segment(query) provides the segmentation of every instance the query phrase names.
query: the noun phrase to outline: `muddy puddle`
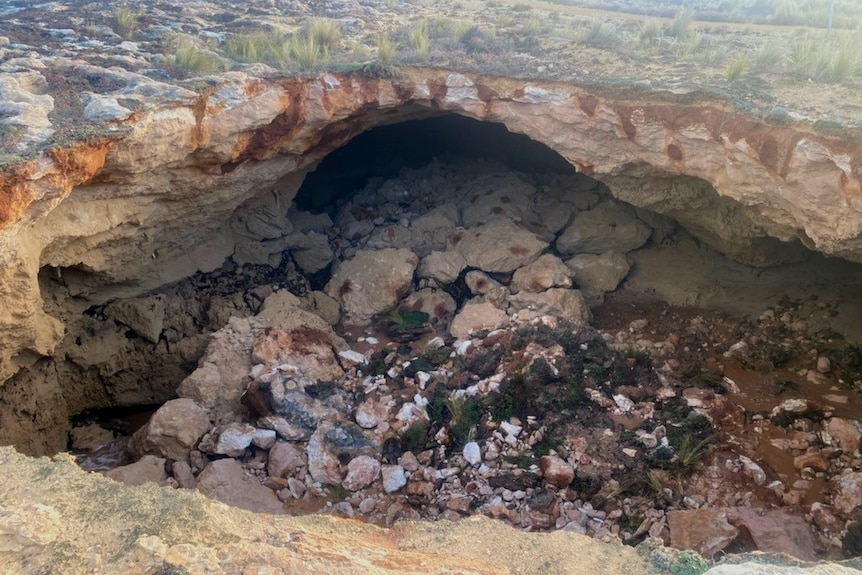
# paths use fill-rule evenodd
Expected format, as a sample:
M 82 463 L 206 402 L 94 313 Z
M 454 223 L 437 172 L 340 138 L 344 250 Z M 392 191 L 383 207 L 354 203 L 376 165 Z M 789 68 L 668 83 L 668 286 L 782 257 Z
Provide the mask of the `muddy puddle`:
M 658 359 L 657 368 L 664 362 L 664 372 L 680 380 L 688 403 L 709 417 L 715 427 L 711 454 L 703 461 L 708 468 L 731 468 L 734 455 L 745 454 L 763 470 L 765 478 L 753 492 L 770 505 L 795 507 L 830 502 L 829 470 L 835 471 L 833 460 L 853 453 L 843 453 L 824 430 L 824 422 L 832 418 L 857 419 L 862 411 L 862 394 L 858 385 L 858 348 L 831 331 L 814 331 L 795 320 L 812 300 L 792 302 L 785 299 L 784 306 L 769 307 L 757 318 L 702 307 L 673 305 L 622 290 L 594 309 L 595 326 L 625 345 L 647 345 L 651 342 L 674 342 L 673 352 Z M 635 430 L 640 422 L 627 416 L 610 416 L 616 424 Z M 630 325 L 646 326 L 638 335 Z M 790 489 L 769 491 L 780 483 Z
M 133 462 L 133 458 L 127 446 L 131 435 L 146 424 L 160 405 L 146 405 L 92 410 L 79 414 L 74 421 L 76 432 L 74 432 L 70 451 L 79 466 L 86 471 L 107 471 Z

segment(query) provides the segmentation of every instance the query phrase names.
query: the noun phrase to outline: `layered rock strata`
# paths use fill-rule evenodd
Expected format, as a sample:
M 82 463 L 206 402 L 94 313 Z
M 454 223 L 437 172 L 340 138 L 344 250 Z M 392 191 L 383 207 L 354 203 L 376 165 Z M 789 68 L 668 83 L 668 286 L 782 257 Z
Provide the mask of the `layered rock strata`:
M 63 334 L 63 323 L 45 312 L 38 274 L 62 278 L 71 295 L 89 304 L 135 294 L 221 264 L 226 257 L 259 259 L 261 250 L 272 253 L 291 244 L 285 211 L 305 172 L 321 157 L 372 126 L 449 112 L 500 123 L 551 147 L 583 172 L 603 180 L 618 199 L 673 217 L 706 242 L 741 260 L 762 264 L 793 256 L 777 248 L 781 242 L 801 242 L 815 250 L 862 260 L 860 206 L 860 148 L 856 145 L 819 134 L 806 125 L 781 125 L 750 117 L 720 102 L 643 93 L 596 90 L 565 84 L 403 68 L 394 79 L 367 78 L 355 73 L 326 73 L 311 78 L 263 79 L 236 72 L 220 75 L 198 92 L 135 75 L 87 69 L 87 74 L 109 75 L 114 90 L 100 94 L 100 101 L 135 101 L 136 113 L 111 120 L 105 136 L 43 153 L 3 171 L 0 210 L 0 286 L 5 304 L 0 321 L 0 381 L 52 351 Z M 38 89 L 38 82 L 24 83 L 17 90 Z M 67 73 L 81 72 L 71 63 Z

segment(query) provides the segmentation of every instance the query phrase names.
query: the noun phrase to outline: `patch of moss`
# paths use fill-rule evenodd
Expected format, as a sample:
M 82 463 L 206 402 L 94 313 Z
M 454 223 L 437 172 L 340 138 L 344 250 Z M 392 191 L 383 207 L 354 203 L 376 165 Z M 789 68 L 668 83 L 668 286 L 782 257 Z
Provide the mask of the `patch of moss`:
M 555 450 L 560 446 L 560 440 L 549 433 L 546 433 L 541 440 L 532 446 L 533 452 L 536 456 L 542 456 L 547 455 L 550 451 Z
M 683 374 L 688 380 L 688 384 L 694 387 L 714 389 L 721 389 L 721 376 L 717 373 L 699 363 L 695 363 Z
M 329 491 L 330 500 L 335 503 L 341 502 L 346 500 L 350 495 L 350 491 L 341 484 L 330 486 Z
M 474 354 L 470 354 L 464 364 L 464 368 L 482 378 L 489 377 L 495 373 L 504 354 L 503 349 L 491 349 Z
M 799 386 L 797 382 L 791 379 L 782 377 L 776 377 L 773 381 L 773 387 L 775 395 L 780 395 L 787 391 L 794 390 L 798 389 Z
M 401 341 L 407 338 L 412 339 L 418 334 L 423 332 L 429 319 L 429 314 L 421 311 L 403 310 L 398 310 L 387 315 L 385 319 L 387 334 L 392 338 Z
M 508 463 L 512 464 L 522 469 L 528 469 L 537 462 L 534 456 L 522 451 L 514 455 L 509 455 L 503 456 L 503 460 Z
M 166 563 L 152 574 L 155 575 L 189 575 L 189 571 L 183 567 L 168 563 Z
M 402 452 L 422 450 L 427 446 L 428 438 L 428 426 L 420 423 L 414 423 L 407 427 L 401 437 L 401 444 Z
M 669 566 L 669 571 L 674 575 L 700 575 L 706 572 L 709 568 L 709 564 L 701 555 L 694 551 L 690 550 L 684 550 L 679 552 Z

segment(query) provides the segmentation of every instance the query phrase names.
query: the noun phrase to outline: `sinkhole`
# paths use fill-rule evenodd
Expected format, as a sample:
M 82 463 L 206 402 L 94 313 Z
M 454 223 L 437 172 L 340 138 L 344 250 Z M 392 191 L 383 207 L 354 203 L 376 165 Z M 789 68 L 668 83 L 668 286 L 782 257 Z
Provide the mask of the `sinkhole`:
M 730 251 L 737 260 L 759 260 L 758 268 L 724 256 L 721 243 L 681 212 L 663 215 L 615 199 L 621 180 L 604 183 L 578 172 L 556 151 L 496 124 L 448 114 L 371 128 L 319 161 L 288 203 L 254 211 L 269 189 L 236 212 L 267 236 L 242 240 L 222 267 L 128 298 L 99 297 L 85 269 L 44 267 L 39 277 L 47 313 L 64 321 L 68 334 L 51 357 L 41 358 L 0 388 L 0 440 L 33 455 L 74 449 L 88 469 L 134 477 L 127 464 L 146 454 L 160 461 L 151 480 L 229 498 L 215 486 L 241 473 L 253 478 L 255 496 L 233 503 L 259 511 L 330 512 L 389 525 L 398 518 L 453 519 L 480 512 L 532 529 L 572 528 L 594 535 L 613 533 L 637 543 L 658 511 L 707 505 L 785 507 L 830 502 L 827 487 L 842 470 L 861 465 L 852 445 L 860 410 L 859 266 L 776 241 Z M 590 505 L 606 522 L 582 521 L 569 512 Z M 708 183 L 688 180 L 683 184 L 709 193 Z

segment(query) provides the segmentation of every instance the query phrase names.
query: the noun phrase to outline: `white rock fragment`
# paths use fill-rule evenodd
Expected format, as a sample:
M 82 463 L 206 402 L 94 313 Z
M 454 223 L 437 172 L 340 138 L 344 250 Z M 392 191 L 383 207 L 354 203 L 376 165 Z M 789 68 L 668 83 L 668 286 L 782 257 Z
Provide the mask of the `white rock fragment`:
M 462 452 L 465 460 L 471 465 L 479 465 L 482 461 L 480 446 L 474 440 L 465 444 Z
M 339 358 L 341 359 L 349 365 L 357 366 L 367 364 L 368 360 L 364 355 L 356 351 L 352 350 L 345 350 L 338 353 Z
M 398 491 L 404 487 L 407 483 L 407 477 L 404 468 L 399 465 L 383 465 L 381 468 L 381 472 L 384 490 L 387 493 L 393 493 Z
M 613 395 L 613 399 L 617 406 L 622 412 L 626 413 L 630 411 L 634 408 L 634 402 L 626 396 L 619 394 Z
M 366 455 L 361 455 L 351 460 L 348 464 L 348 471 L 343 483 L 344 488 L 352 492 L 358 491 L 372 484 L 380 474 L 381 466 L 378 460 Z
M 756 485 L 764 485 L 767 479 L 766 474 L 762 468 L 748 457 L 740 455 L 739 460 L 743 467 L 743 472 L 751 478 Z

